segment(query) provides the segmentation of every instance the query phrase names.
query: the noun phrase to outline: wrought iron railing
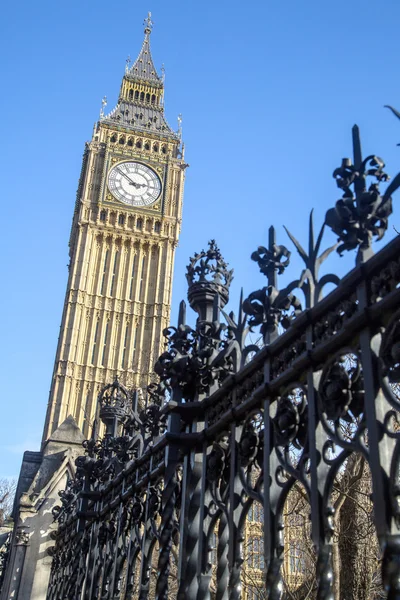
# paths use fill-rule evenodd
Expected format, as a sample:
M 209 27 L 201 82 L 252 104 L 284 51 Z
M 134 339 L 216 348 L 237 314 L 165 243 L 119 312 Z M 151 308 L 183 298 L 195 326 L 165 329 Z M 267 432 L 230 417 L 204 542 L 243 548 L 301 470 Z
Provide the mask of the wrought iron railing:
M 381 197 L 378 184 L 387 180 L 382 160 L 372 155 L 362 161 L 357 127 L 353 129 L 354 163 L 346 159 L 334 175 L 344 195 L 326 215 L 326 223 L 339 237 L 338 251 L 357 250 L 357 266 L 342 279 L 332 274 L 319 277 L 319 267 L 336 246 L 321 251 L 324 226 L 315 239 L 311 214 L 308 251 L 288 232 L 305 265 L 300 277 L 280 290 L 276 278 L 289 267 L 290 251 L 277 243 L 271 227 L 268 247 L 261 247 L 251 256 L 267 279 L 267 285 L 241 301 L 238 316 L 225 313 L 232 274 L 214 242 L 191 260 L 187 271 L 189 304 L 198 314 L 195 328 L 186 324 L 186 304 L 181 302 L 178 325 L 165 330 L 168 346 L 154 367 L 161 383 L 150 386 L 146 399 L 125 389 L 117 380 L 102 391 L 99 398 L 99 411 L 91 439 L 84 443 L 85 454 L 77 460 L 77 473 L 61 496 L 61 506 L 54 510 L 57 525 L 48 599 L 172 598 L 234 600 L 242 597 L 243 572 L 247 568 L 244 535 L 249 509 L 257 502 L 263 507 L 263 582 L 255 593 L 254 581 L 245 592 L 251 597 L 282 599 L 295 575 L 284 578 L 283 559 L 291 537 L 284 531 L 290 524 L 284 513 L 294 491 L 301 488 L 311 521 L 306 531 L 314 557 L 314 578 L 307 596 L 326 600 L 340 597 L 335 566 L 338 483 L 346 480 L 354 456 L 367 466 L 372 489 L 372 511 L 378 548 L 382 554 L 378 587 L 390 599 L 400 599 L 400 526 L 399 483 L 400 434 L 397 419 L 400 403 L 397 386 L 400 382 L 400 237 L 395 238 L 375 256 L 372 252 L 372 238 L 384 235 L 391 212 L 391 195 L 399 185 L 398 176 Z M 260 329 L 263 345 L 245 344 L 249 329 Z M 337 286 L 324 299 L 321 295 L 326 284 Z M 99 419 L 105 424 L 105 436 L 97 437 Z M 296 568 L 306 568 L 295 554 Z M 367 190 L 367 177 L 375 179 Z

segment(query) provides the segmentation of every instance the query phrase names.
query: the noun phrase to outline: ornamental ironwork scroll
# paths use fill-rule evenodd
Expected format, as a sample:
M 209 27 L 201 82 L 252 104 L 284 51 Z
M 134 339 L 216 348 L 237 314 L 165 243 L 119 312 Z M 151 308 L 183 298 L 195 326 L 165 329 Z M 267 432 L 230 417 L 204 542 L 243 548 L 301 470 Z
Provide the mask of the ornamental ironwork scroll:
M 303 576 L 296 593 L 308 587 L 307 597 L 331 600 L 338 596 L 334 560 L 339 507 L 337 482 L 345 485 L 351 471 L 369 468 L 374 524 L 382 560 L 375 578 L 379 580 L 381 598 L 400 599 L 400 439 L 398 419 L 400 408 L 400 237 L 396 237 L 373 256 L 372 243 L 386 234 L 392 209 L 391 195 L 399 185 L 390 184 L 383 193 L 378 188 L 388 180 L 382 160 L 373 154 L 362 160 L 359 130 L 353 129 L 354 160 L 345 159 L 333 175 L 344 196 L 329 210 L 316 238 L 310 213 L 308 250 L 286 229 L 290 241 L 305 264 L 300 274 L 280 289 L 277 277 L 289 275 L 291 250 L 277 242 L 275 228 L 270 228 L 268 244 L 255 250 L 251 257 L 267 280 L 266 285 L 240 299 L 238 315 L 226 311 L 232 274 L 215 241 L 191 258 L 187 271 L 189 305 L 196 313 L 196 325 L 186 323 L 186 302 L 180 304 L 178 324 L 165 329 L 166 349 L 154 367 L 159 380 L 144 393 L 128 390 L 117 380 L 102 390 L 92 437 L 84 443 L 84 453 L 76 461 L 76 475 L 60 495 L 61 504 L 52 511 L 57 522 L 48 600 L 71 598 L 86 600 L 144 599 L 231 600 L 256 597 L 277 600 L 287 597 L 287 569 L 310 569 L 312 576 Z M 289 553 L 298 547 L 286 508 L 296 489 L 303 507 L 307 507 L 306 544 L 314 558 Z M 344 277 L 318 271 L 335 248 L 340 253 L 356 250 L 356 267 Z M 321 250 L 327 226 L 338 236 L 338 243 Z M 323 298 L 327 284 L 335 288 Z M 257 512 L 259 525 L 252 525 Z

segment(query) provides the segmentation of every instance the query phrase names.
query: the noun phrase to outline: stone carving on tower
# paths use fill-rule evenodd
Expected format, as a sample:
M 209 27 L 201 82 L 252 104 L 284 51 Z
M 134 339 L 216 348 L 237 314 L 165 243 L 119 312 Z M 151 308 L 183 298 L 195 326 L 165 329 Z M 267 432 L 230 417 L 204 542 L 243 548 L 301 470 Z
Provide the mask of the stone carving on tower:
M 151 382 L 154 363 L 164 349 L 162 331 L 169 324 L 174 255 L 180 231 L 185 170 L 180 121 L 178 132 L 173 131 L 163 114 L 164 78 L 158 75 L 151 56 L 150 41 L 152 23 L 150 15 L 145 21 L 144 42 L 135 63 L 127 62 L 117 104 L 108 114 L 105 109 L 107 101 L 103 98 L 100 118 L 94 128 L 92 139 L 85 147 L 70 240 L 70 265 L 66 296 L 43 437 L 43 442 L 71 414 L 86 436 L 94 419 L 99 389 L 116 377 L 130 388 L 144 388 Z

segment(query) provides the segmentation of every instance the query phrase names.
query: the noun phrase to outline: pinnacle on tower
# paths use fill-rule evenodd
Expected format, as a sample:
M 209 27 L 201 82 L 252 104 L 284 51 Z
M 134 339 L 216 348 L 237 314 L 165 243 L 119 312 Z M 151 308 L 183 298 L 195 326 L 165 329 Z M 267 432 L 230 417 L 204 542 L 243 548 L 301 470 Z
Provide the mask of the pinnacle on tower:
M 147 17 L 144 22 L 145 27 L 144 31 L 145 37 L 139 54 L 132 67 L 128 68 L 126 75 L 129 80 L 139 80 L 145 82 L 149 82 L 151 85 L 162 86 L 162 78 L 158 75 L 152 59 L 150 45 L 150 36 L 152 29 L 153 23 L 151 19 L 151 13 L 149 12 Z
M 116 106 L 106 115 L 103 110 L 100 115 L 100 121 L 111 126 L 117 125 L 128 130 L 142 131 L 148 133 L 160 134 L 165 137 L 177 140 L 181 140 L 181 131 L 175 132 L 167 122 L 164 113 L 164 73 L 163 68 L 161 78 L 157 72 L 151 55 L 150 42 L 150 36 L 152 28 L 151 12 L 144 22 L 144 40 L 138 56 L 133 65 L 128 57 L 127 63 L 122 81 L 118 102 Z

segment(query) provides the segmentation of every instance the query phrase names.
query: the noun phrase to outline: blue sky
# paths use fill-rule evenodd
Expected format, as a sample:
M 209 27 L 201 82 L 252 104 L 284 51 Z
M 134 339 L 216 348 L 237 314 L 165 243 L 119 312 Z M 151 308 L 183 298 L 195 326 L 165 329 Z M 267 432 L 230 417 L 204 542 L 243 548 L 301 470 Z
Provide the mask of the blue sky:
M 361 129 L 364 153 L 382 155 L 392 177 L 400 170 L 400 123 L 382 106 L 389 103 L 400 109 L 399 44 L 400 2 L 383 0 L 378 5 L 370 0 L 303 0 L 239 2 L 235 0 L 106 2 L 90 0 L 59 3 L 44 0 L 34 3 L 24 0 L 3 6 L 0 39 L 2 62 L 2 200 L 1 270 L 2 292 L 0 296 L 3 340 L 0 347 L 3 391 L 0 448 L 0 476 L 18 475 L 23 449 L 39 450 L 67 279 L 67 246 L 84 142 L 89 140 L 105 94 L 111 108 L 115 105 L 127 55 L 135 59 L 143 40 L 143 20 L 149 9 L 153 13 L 152 54 L 157 67 L 166 67 L 166 113 L 170 124 L 177 128 L 176 115 L 183 113 L 183 132 L 188 163 L 182 235 L 177 253 L 173 302 L 175 319 L 177 303 L 186 293 L 184 270 L 188 257 L 206 245 L 208 239 L 216 238 L 227 261 L 236 269 L 231 295 L 231 307 L 236 308 L 241 285 L 247 294 L 266 284 L 249 256 L 258 245 L 267 243 L 268 226 L 276 225 L 278 241 L 292 248 L 281 225 L 285 224 L 305 245 L 309 212 L 314 206 L 316 224 L 322 223 L 326 211 L 340 197 L 331 173 L 351 151 L 351 127 L 356 121 Z M 328 259 L 327 267 L 342 274 L 353 265 L 354 256 Z M 400 228 L 400 216 L 395 197 L 392 224 Z M 298 277 L 300 263 L 293 257 L 290 275 Z M 327 231 L 325 245 L 333 243 L 335 237 Z M 392 228 L 384 241 L 394 235 Z

